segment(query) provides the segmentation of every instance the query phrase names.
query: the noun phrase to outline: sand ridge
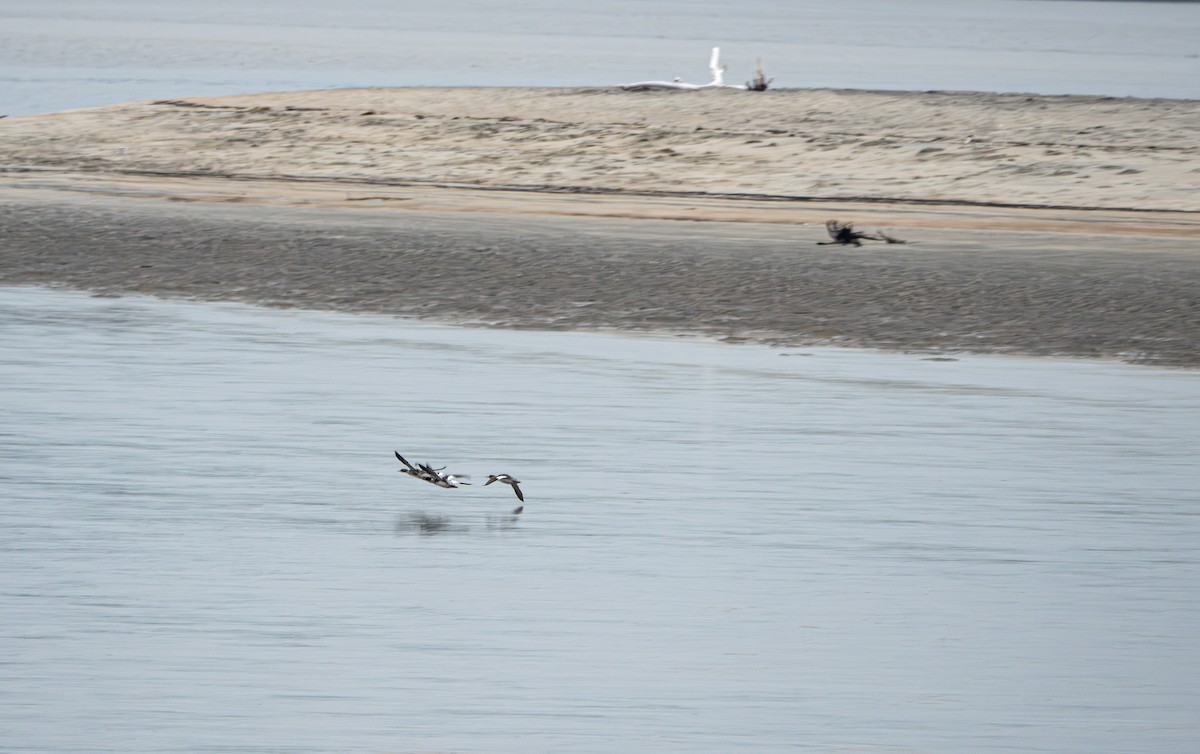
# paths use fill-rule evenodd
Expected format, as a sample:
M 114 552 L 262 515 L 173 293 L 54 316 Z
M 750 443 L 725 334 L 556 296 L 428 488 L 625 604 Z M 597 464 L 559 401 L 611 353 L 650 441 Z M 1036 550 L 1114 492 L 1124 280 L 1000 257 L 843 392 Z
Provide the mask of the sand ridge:
M 979 204 L 987 206 L 1197 212 L 1200 208 L 1200 101 L 947 92 L 873 92 L 834 90 L 627 92 L 616 89 L 340 89 L 336 90 L 142 102 L 0 121 L 0 165 L 9 171 L 30 169 L 111 173 L 276 178 L 315 181 L 501 187 L 549 192 L 618 193 L 752 199 Z

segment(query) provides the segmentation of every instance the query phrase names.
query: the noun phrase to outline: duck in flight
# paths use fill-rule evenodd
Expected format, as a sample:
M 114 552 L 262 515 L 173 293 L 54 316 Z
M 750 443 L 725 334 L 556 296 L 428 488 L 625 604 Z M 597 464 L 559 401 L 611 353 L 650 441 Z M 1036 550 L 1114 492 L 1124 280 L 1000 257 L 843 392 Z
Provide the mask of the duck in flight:
M 469 485 L 469 482 L 462 481 L 465 477 L 453 474 L 443 474 L 444 466 L 436 469 L 427 464 L 422 464 L 414 466 L 403 457 L 398 451 L 394 451 L 395 456 L 405 467 L 400 472 L 443 488 L 456 488 L 463 485 Z
M 501 482 L 510 485 L 514 491 L 519 501 L 524 502 L 523 494 L 519 486 L 520 481 L 507 474 L 491 474 L 484 486 L 489 485 L 494 482 Z
M 441 473 L 445 467 L 434 469 L 423 463 L 420 468 L 425 472 L 433 477 L 430 481 L 437 486 L 445 488 L 455 488 L 466 485 L 470 486 L 469 482 L 463 481 L 466 477 L 465 475 L 445 474 Z
M 406 467 L 399 471 L 415 478 L 432 483 L 436 475 L 436 472 L 427 471 L 424 464 L 419 468 L 414 466 L 405 459 L 398 451 L 394 451 L 395 457 Z

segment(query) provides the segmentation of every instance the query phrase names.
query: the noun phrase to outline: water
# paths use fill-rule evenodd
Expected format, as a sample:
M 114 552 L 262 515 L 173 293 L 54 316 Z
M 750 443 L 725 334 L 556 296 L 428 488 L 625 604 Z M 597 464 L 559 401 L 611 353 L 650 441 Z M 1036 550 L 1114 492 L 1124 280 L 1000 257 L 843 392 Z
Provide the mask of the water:
M 730 83 L 751 79 L 756 58 L 762 58 L 776 86 L 915 90 L 946 89 L 1200 98 L 1200 3 L 985 0 L 957 3 L 940 0 L 756 0 L 747 4 L 710 0 L 614 0 L 589 4 L 552 2 L 345 0 L 339 2 L 247 0 L 128 0 L 116 4 L 85 0 L 0 0 L 0 114 L 21 115 L 132 100 L 360 86 L 603 86 L 676 76 L 701 84 L 708 80 L 709 48 L 721 45 Z
M 0 287 L 0 616 L 0 725 L 5 751 L 101 752 L 626 752 L 1195 752 L 1200 746 L 1200 656 L 1195 457 L 1200 449 L 1200 374 L 1103 363 L 973 357 L 947 362 L 849 349 L 780 350 L 665 339 L 456 328 L 390 319 Z M 475 476 L 508 471 L 524 481 L 525 513 L 505 486 L 443 490 L 400 475 L 392 450 Z M 446 517 L 446 529 L 426 533 L 408 526 L 415 514 Z
M 1193 752 L 1200 749 L 1200 665 L 1195 460 L 1200 447 L 1200 375 L 1110 364 L 973 357 L 950 363 L 867 351 L 788 351 L 661 339 L 463 329 L 394 320 L 0 287 L 0 748 L 14 752 L 625 752 Z M 0 114 L 19 115 L 130 100 L 349 86 L 475 85 L 596 86 L 676 75 L 703 82 L 709 46 L 721 44 L 732 82 L 746 79 L 759 55 L 778 85 L 1200 97 L 1200 5 L 1175 3 L 884 0 L 565 4 L 342 2 L 0 2 Z M 392 449 L 482 478 L 499 470 L 522 478 L 528 508 L 517 518 L 508 488 L 438 489 L 397 474 Z

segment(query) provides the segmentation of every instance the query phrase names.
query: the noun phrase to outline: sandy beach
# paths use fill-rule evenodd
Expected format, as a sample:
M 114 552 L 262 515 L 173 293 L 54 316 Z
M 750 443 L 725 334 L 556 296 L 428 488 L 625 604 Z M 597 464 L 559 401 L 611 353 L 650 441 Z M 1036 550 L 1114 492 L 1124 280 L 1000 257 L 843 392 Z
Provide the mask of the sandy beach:
M 0 120 L 0 283 L 66 285 L 115 294 L 130 292 L 416 316 L 488 326 L 653 330 L 790 346 L 831 343 L 945 353 L 958 351 L 1101 357 L 1193 368 L 1200 361 L 1200 102 L 946 92 L 775 91 L 628 92 L 612 89 L 374 89 L 272 94 L 147 102 Z M 909 241 L 821 247 L 829 218 Z

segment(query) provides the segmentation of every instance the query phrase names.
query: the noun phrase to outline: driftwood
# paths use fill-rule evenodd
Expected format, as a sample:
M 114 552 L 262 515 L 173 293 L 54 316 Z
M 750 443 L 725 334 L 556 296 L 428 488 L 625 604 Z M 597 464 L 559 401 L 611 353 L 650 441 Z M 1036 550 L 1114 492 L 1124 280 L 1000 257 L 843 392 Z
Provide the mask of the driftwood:
M 720 65 L 720 47 L 713 47 L 709 67 L 713 78 L 709 83 L 701 85 L 683 82 L 678 76 L 671 81 L 645 81 L 622 85 L 621 88 L 628 91 L 667 90 L 696 90 L 714 88 L 761 91 L 765 91 L 773 79 L 766 78 L 762 66 L 761 60 L 758 60 L 756 74 L 753 81 L 743 85 L 726 84 L 724 80 L 725 66 Z
M 832 240 L 824 242 L 817 242 L 817 245 L 851 245 L 859 247 L 862 240 L 884 241 L 889 244 L 906 244 L 907 241 L 890 236 L 881 231 L 874 235 L 853 230 L 853 223 L 842 224 L 835 220 L 829 220 L 825 224 L 828 233 Z
M 882 231 L 877 231 L 877 235 L 888 244 L 907 244 L 908 241 L 893 237 Z
M 746 89 L 753 91 L 766 91 L 774 78 L 766 78 L 763 68 L 761 58 L 756 59 L 756 73 L 752 82 L 747 82 Z

